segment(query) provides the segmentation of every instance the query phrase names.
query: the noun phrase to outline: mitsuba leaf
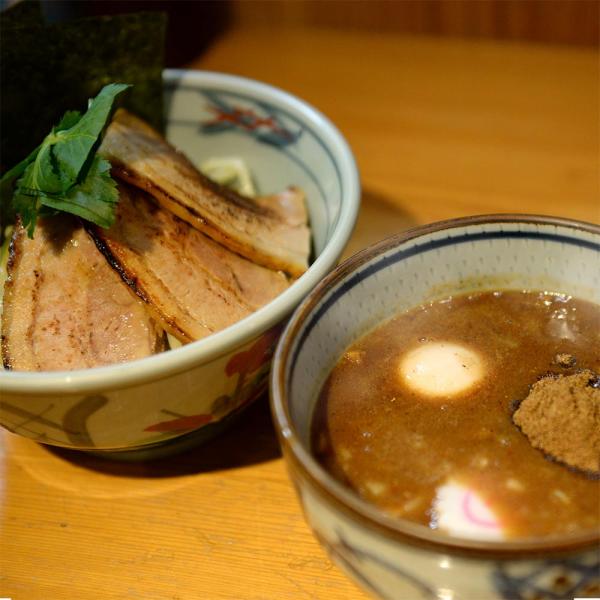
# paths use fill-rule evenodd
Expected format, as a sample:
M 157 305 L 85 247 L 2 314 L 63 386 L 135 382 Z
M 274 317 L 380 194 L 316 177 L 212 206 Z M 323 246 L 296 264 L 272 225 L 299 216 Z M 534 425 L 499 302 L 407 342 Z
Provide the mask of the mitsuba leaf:
M 130 86 L 126 84 L 109 84 L 92 100 L 85 114 L 71 128 L 53 131 L 54 141 L 51 154 L 53 165 L 58 171 L 63 186 L 60 192 L 65 192 L 78 180 L 84 180 L 86 173 L 85 167 L 91 164 L 92 155 L 100 142 L 100 137 L 107 125 L 115 97 Z
M 43 191 L 46 193 L 60 193 L 61 189 L 61 177 L 53 163 L 52 152 L 52 136 L 55 134 L 50 134 L 39 147 L 34 161 L 27 165 L 22 176 L 17 182 L 17 192 L 22 195 L 33 196 Z
M 111 164 L 106 160 L 95 154 L 85 180 L 73 187 L 66 195 L 60 196 L 40 195 L 40 205 L 58 210 L 71 213 L 106 228 L 110 227 L 115 221 L 115 207 L 118 201 L 118 192 L 116 183 L 110 176 Z
M 22 178 L 18 183 L 19 191 L 26 195 L 40 192 L 46 195 L 66 194 L 71 187 L 85 178 L 94 152 L 100 142 L 100 137 L 107 124 L 115 97 L 130 86 L 123 84 L 111 84 L 104 87 L 96 98 L 92 100 L 86 113 L 78 117 L 74 112 L 67 113 L 60 122 L 43 141 L 34 162 L 27 167 Z
M 15 181 L 20 178 L 26 169 L 35 159 L 39 151 L 39 146 L 28 156 L 4 174 L 0 180 L 0 243 L 3 243 L 3 237 L 4 229 L 9 223 L 13 223 L 17 214 L 16 207 L 13 197 Z
M 35 161 L 41 147 L 41 145 L 36 148 L 24 159 L 5 173 L 0 180 L 0 195 L 2 206 L 9 205 L 13 194 L 14 182 L 24 173 L 29 164 Z M 81 117 L 81 113 L 77 111 L 67 111 L 58 124 L 53 130 L 55 133 L 72 127 L 77 124 Z
M 34 208 L 28 209 L 29 205 L 35 205 L 29 196 L 21 196 L 19 200 L 13 200 L 14 187 L 15 183 L 23 174 L 29 165 L 34 162 L 40 150 L 41 145 L 34 150 L 24 159 L 4 174 L 0 180 L 0 243 L 3 234 L 4 228 L 7 224 L 14 222 L 18 211 L 14 208 L 18 205 L 23 211 L 27 212 L 31 210 L 35 212 Z M 77 111 L 67 111 L 59 123 L 54 129 L 55 132 L 70 128 L 77 124 L 82 115 Z
M 96 98 L 90 101 L 87 112 L 83 115 L 74 111 L 67 112 L 38 148 L 2 177 L 2 194 L 3 208 L 10 205 L 13 212 L 19 214 L 29 236 L 33 237 L 37 217 L 40 212 L 57 211 L 69 212 L 104 227 L 109 227 L 114 220 L 115 205 L 118 200 L 117 187 L 110 175 L 110 163 L 96 155 L 96 150 L 101 141 L 102 134 L 109 120 L 115 97 L 130 86 L 126 84 L 109 84 L 103 88 Z
M 82 117 L 81 113 L 78 111 L 67 111 L 63 116 L 58 124 L 53 129 L 55 133 L 67 129 L 69 129 L 77 124 Z
M 29 237 L 33 237 L 35 226 L 40 205 L 40 199 L 36 196 L 26 196 L 15 192 L 13 199 L 13 206 L 16 213 L 20 215 L 21 221 L 23 226 L 27 231 Z

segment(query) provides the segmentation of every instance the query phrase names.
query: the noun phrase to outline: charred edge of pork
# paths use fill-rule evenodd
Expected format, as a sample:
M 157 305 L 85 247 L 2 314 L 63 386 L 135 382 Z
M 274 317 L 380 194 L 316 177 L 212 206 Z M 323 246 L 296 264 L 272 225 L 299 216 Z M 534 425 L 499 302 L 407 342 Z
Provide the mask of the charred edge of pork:
M 117 272 L 122 280 L 136 296 L 140 298 L 146 305 L 150 313 L 154 315 L 157 322 L 163 324 L 164 328 L 171 331 L 180 341 L 185 342 L 194 341 L 186 333 L 177 326 L 174 320 L 161 313 L 155 306 L 151 299 L 147 296 L 142 287 L 139 285 L 137 277 L 131 275 L 118 258 L 112 251 L 109 245 L 102 236 L 98 229 L 98 227 L 88 222 L 83 222 L 85 228 L 98 249 L 105 258 L 110 266 Z
M 22 252 L 21 248 L 16 244 L 19 237 L 25 234 L 22 225 L 20 217 L 17 218 L 9 245 L 9 252 L 7 264 L 7 272 L 8 276 L 4 285 L 4 300 L 10 294 L 14 283 L 13 276 L 14 270 Z M 12 370 L 12 364 L 7 345 L 7 340 L 4 331 L 4 317 L 3 315 L 0 337 L 0 350 L 2 357 L 2 362 L 5 369 Z

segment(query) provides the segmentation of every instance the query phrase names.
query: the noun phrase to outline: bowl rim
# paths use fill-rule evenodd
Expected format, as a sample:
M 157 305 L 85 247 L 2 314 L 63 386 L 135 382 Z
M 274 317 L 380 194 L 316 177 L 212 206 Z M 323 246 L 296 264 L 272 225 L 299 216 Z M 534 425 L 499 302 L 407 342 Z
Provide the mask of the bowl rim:
M 284 455 L 292 470 L 297 470 L 313 487 L 342 513 L 351 519 L 394 540 L 442 552 L 486 558 L 519 558 L 543 555 L 569 553 L 599 543 L 600 531 L 589 531 L 572 535 L 562 535 L 502 541 L 491 541 L 455 536 L 431 530 L 423 525 L 399 518 L 391 517 L 359 497 L 332 477 L 316 460 L 302 442 L 291 417 L 285 381 L 285 375 L 294 342 L 303 325 L 332 287 L 346 279 L 361 266 L 386 252 L 431 233 L 472 225 L 499 224 L 503 223 L 549 225 L 559 226 L 600 236 L 600 226 L 587 222 L 553 216 L 508 213 L 469 216 L 446 220 L 415 227 L 377 242 L 351 256 L 330 273 L 303 301 L 294 312 L 278 342 L 273 360 L 270 379 L 270 403 L 274 424 Z
M 354 228 L 360 203 L 360 179 L 356 161 L 348 143 L 332 121 L 312 105 L 288 92 L 274 86 L 248 78 L 212 71 L 180 69 L 164 69 L 163 74 L 163 87 L 176 85 L 183 81 L 198 86 L 225 86 L 269 101 L 292 110 L 317 128 L 332 150 L 333 156 L 340 170 L 340 176 L 345 184 L 338 218 L 330 238 L 317 258 L 312 262 L 307 271 L 286 290 L 272 301 L 242 320 L 217 333 L 177 349 L 124 363 L 70 371 L 23 372 L 0 369 L 0 383 L 3 393 L 22 395 L 74 394 L 96 390 L 108 391 L 157 381 L 216 359 L 249 342 L 283 320 L 304 297 L 331 269 L 339 258 Z

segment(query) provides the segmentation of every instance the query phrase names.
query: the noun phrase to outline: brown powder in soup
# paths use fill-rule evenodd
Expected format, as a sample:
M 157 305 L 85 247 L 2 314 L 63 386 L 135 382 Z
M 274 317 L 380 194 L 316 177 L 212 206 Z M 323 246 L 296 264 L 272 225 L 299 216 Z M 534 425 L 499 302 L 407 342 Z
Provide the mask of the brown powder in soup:
M 600 481 L 549 459 L 534 446 L 512 421 L 515 405 L 529 395 L 532 385 L 547 373 L 570 376 L 585 368 L 600 373 L 600 306 L 563 295 L 540 292 L 498 291 L 459 296 L 417 307 L 394 317 L 353 344 L 335 366 L 322 390 L 313 415 L 312 447 L 317 459 L 338 480 L 387 513 L 435 528 L 444 528 L 444 503 L 466 490 L 465 505 L 481 524 L 488 520 L 475 499 L 483 501 L 500 523 L 504 537 L 533 537 L 596 530 L 600 527 Z M 447 347 L 452 344 L 468 348 L 479 356 L 484 371 L 477 384 L 435 402 L 402 379 L 402 359 L 421 346 Z
M 523 401 L 513 416 L 514 421 L 528 438 L 532 445 L 567 465 L 596 474 L 600 474 L 600 391 L 598 375 L 588 369 L 572 375 L 546 376 L 532 386 L 531 392 Z

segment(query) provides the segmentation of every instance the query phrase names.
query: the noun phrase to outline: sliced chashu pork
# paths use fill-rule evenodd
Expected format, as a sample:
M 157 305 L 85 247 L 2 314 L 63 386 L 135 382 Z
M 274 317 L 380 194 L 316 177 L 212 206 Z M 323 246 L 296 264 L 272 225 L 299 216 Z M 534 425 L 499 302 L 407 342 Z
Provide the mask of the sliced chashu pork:
M 165 329 L 183 343 L 194 341 L 226 327 L 247 316 L 288 288 L 289 282 L 283 273 L 274 271 L 253 263 L 218 244 L 168 211 L 156 205 L 144 191 L 126 184 L 119 184 L 120 195 L 115 224 L 108 230 L 90 226 L 89 230 L 99 248 L 122 277 L 145 302 L 156 318 L 160 320 Z
M 285 195 L 272 197 L 267 201 L 257 201 L 240 195 L 217 184 L 200 173 L 188 159 L 169 144 L 161 135 L 140 119 L 121 109 L 115 115 L 107 130 L 99 151 L 112 162 L 114 175 L 151 193 L 161 205 L 213 239 L 252 261 L 275 270 L 282 270 L 297 278 L 307 269 L 310 246 L 310 238 L 302 191 L 292 187 Z
M 33 239 L 29 239 L 24 229 L 18 225 L 12 238 L 2 317 L 2 354 L 5 367 L 16 370 L 31 371 L 69 370 L 95 367 L 144 357 L 165 350 L 165 337 L 162 330 L 151 317 L 143 304 L 123 283 L 96 247 L 93 241 L 75 218 L 62 214 L 59 218 L 51 218 L 38 221 Z

